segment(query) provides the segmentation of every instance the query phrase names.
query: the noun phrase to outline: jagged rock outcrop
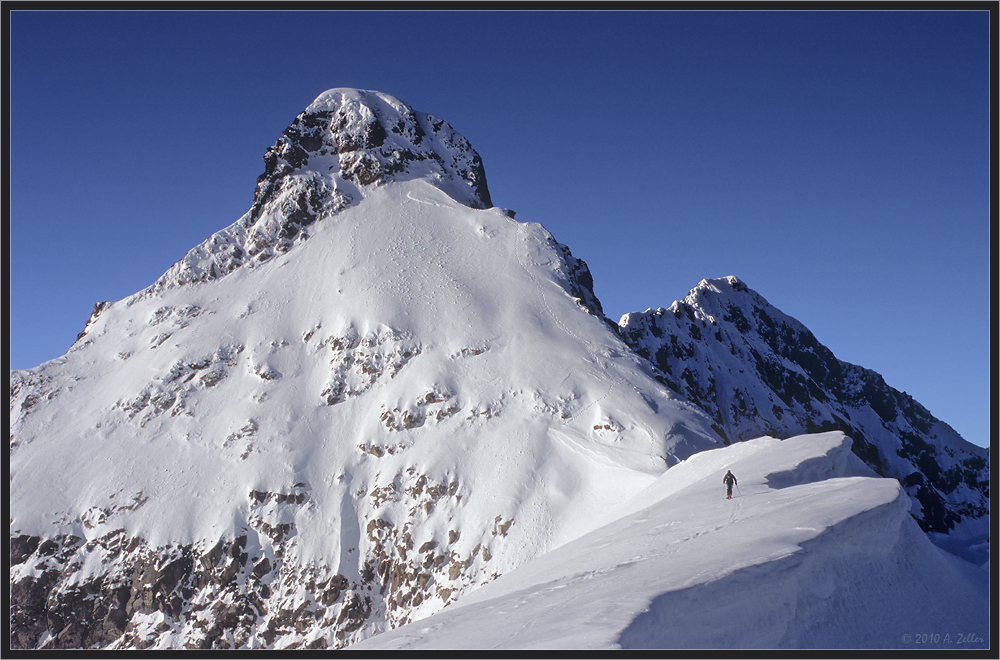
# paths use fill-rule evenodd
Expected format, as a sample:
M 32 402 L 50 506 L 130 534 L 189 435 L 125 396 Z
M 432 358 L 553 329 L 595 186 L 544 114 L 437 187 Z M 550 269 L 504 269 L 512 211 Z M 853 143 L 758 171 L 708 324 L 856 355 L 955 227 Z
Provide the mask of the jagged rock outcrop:
M 774 307 L 735 277 L 703 281 L 682 300 L 668 307 L 624 315 L 619 323 L 624 340 L 660 370 L 662 380 L 711 415 L 718 433 L 731 442 L 767 435 L 782 437 L 829 430 L 842 430 L 853 439 L 853 451 L 880 475 L 898 479 L 914 500 L 913 515 L 925 531 L 973 536 L 988 532 L 989 482 L 989 456 L 986 450 L 967 442 L 908 395 L 889 386 L 878 373 L 837 359 L 806 327 Z
M 385 93 L 352 89 L 333 89 L 324 93 L 302 112 L 264 155 L 265 170 L 258 178 L 250 210 L 239 220 L 194 248 L 148 289 L 149 293 L 188 283 L 210 281 L 242 267 L 255 267 L 308 238 L 310 227 L 359 202 L 368 188 L 392 181 L 418 177 L 433 183 L 461 203 L 478 210 L 492 207 L 482 160 L 466 139 L 444 121 L 413 109 L 407 104 Z
M 349 640 L 374 617 L 393 625 L 409 621 L 411 608 L 433 600 L 443 606 L 475 573 L 487 570 L 491 556 L 488 547 L 499 548 L 494 539 L 505 536 L 513 521 L 498 517 L 468 557 L 453 551 L 459 534 L 452 529 L 445 542 L 426 541 L 415 549 L 411 522 L 399 529 L 386 518 L 373 518 L 364 526 L 371 549 L 362 556 L 363 567 L 352 580 L 324 561 L 300 561 L 300 538 L 294 524 L 275 522 L 291 511 L 311 506 L 305 483 L 285 492 L 250 491 L 246 499 L 250 513 L 244 524 L 232 531 L 237 536 L 186 544 L 156 545 L 118 528 L 88 540 L 70 534 L 47 538 L 24 534 L 10 537 L 11 647 L 16 648 L 71 649 L 76 648 L 143 649 L 175 639 L 166 645 L 188 649 L 279 648 L 325 648 Z M 426 514 L 445 499 L 461 498 L 458 482 L 436 483 L 412 470 L 404 476 L 409 486 L 397 492 L 394 488 L 374 489 L 367 497 L 408 501 L 412 507 Z M 101 524 L 96 521 L 83 526 L 93 530 Z M 80 572 L 85 563 L 94 568 Z

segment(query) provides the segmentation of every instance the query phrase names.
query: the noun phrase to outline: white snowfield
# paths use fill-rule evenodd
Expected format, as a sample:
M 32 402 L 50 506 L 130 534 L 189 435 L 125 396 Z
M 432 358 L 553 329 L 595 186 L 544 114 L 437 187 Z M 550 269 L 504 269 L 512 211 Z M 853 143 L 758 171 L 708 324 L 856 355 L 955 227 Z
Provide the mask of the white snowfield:
M 706 415 L 654 381 L 649 366 L 628 351 L 602 321 L 583 310 L 564 290 L 553 238 L 540 225 L 512 220 L 500 210 L 470 210 L 421 179 L 368 190 L 364 201 L 317 225 L 310 239 L 261 267 L 238 270 L 221 279 L 132 297 L 107 307 L 69 354 L 31 370 L 47 379 L 51 396 L 64 405 L 18 418 L 20 444 L 11 461 L 11 496 L 17 504 L 14 528 L 37 534 L 61 519 L 64 531 L 90 538 L 113 523 L 156 543 L 186 543 L 230 532 L 250 489 L 277 490 L 304 481 L 317 507 L 294 520 L 304 538 L 329 537 L 343 519 L 340 508 L 345 493 L 391 485 L 408 466 L 436 481 L 460 479 L 467 491 L 463 510 L 479 502 L 484 527 L 498 514 L 519 519 L 514 529 L 540 516 L 554 543 L 575 535 L 604 504 L 636 491 L 674 462 L 720 443 Z M 94 504 L 116 510 L 116 520 L 81 526 L 79 518 Z M 40 498 L 34 493 L 46 478 L 56 477 L 60 485 Z M 116 506 L 140 493 L 147 503 L 135 508 Z M 328 554 L 329 548 L 316 548 L 309 556 Z M 368 456 L 359 446 L 382 452 Z
M 10 399 L 18 439 L 10 459 L 11 534 L 72 534 L 90 542 L 121 530 L 156 547 L 193 543 L 203 553 L 220 540 L 249 533 L 247 552 L 255 559 L 308 566 L 358 582 L 380 520 L 412 539 L 413 551 L 433 543 L 467 563 L 455 578 L 446 563 L 434 577 L 437 595 L 410 609 L 412 618 L 434 612 L 460 593 L 602 524 L 608 507 L 622 503 L 684 457 L 722 444 L 705 414 L 655 381 L 650 365 L 629 351 L 603 321 L 587 311 L 566 291 L 566 262 L 542 225 L 514 221 L 502 209 L 472 210 L 422 178 L 366 189 L 364 199 L 315 225 L 285 254 L 214 280 L 142 292 L 105 308 L 67 355 L 11 377 L 32 384 Z M 85 581 L 112 567 L 98 545 L 72 580 Z M 302 505 L 258 503 L 250 492 L 303 493 Z M 259 529 L 292 525 L 283 549 Z M 302 604 L 290 591 L 285 609 Z
M 357 650 L 474 649 L 742 649 L 823 648 L 980 649 L 989 647 L 989 573 L 935 548 L 907 513 L 910 502 L 896 481 L 877 477 L 849 451 L 851 441 L 838 431 L 779 440 L 766 437 L 700 453 L 672 468 L 616 512 L 617 520 L 502 576 L 439 613 L 376 636 L 350 647 Z M 739 479 L 733 500 L 726 500 L 722 477 L 729 468 Z

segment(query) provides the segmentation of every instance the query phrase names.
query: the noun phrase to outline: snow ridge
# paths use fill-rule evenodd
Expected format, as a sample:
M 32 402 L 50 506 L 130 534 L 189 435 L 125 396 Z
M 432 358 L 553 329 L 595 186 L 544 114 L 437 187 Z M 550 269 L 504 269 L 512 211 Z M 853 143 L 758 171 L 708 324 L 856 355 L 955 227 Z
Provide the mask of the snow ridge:
M 850 451 L 850 440 L 838 431 L 786 439 L 760 438 L 697 454 L 672 468 L 618 510 L 615 521 L 511 571 L 439 613 L 359 643 L 351 650 L 488 649 L 694 649 L 917 648 L 912 632 L 916 626 L 930 630 L 963 630 L 964 643 L 954 634 L 926 642 L 932 648 L 987 648 L 989 644 L 988 574 L 938 551 L 907 514 L 909 501 L 895 480 L 879 478 Z M 739 477 L 739 490 L 732 500 L 722 498 L 722 477 L 729 468 Z

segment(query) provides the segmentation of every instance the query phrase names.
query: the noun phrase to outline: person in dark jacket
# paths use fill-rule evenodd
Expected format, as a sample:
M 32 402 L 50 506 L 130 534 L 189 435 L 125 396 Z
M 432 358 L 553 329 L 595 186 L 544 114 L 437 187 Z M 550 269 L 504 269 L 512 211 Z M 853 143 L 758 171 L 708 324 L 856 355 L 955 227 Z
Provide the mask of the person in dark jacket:
M 731 499 L 733 487 L 737 482 L 736 477 L 728 470 L 724 477 L 723 481 L 727 488 L 727 494 L 726 499 Z

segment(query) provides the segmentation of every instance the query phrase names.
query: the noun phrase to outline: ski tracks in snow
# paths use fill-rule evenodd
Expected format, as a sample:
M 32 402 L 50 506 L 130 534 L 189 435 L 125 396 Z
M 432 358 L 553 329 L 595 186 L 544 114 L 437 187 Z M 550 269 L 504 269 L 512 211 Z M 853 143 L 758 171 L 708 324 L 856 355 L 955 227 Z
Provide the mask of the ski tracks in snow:
M 730 522 L 736 522 L 738 518 L 743 505 L 742 500 L 742 496 L 738 496 L 735 500 L 735 505 L 734 505 L 732 514 L 730 518 Z

